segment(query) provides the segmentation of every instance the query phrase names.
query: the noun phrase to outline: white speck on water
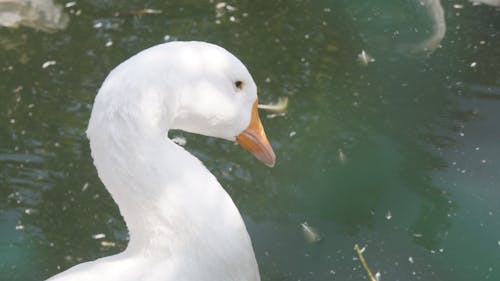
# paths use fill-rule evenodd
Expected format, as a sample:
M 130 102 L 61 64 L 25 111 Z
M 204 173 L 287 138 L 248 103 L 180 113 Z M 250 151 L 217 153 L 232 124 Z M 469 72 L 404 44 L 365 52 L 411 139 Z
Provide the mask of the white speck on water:
M 54 60 L 51 60 L 47 61 L 42 64 L 42 68 L 45 69 L 49 67 L 50 66 L 56 65 L 56 61 Z
M 381 279 L 381 273 L 380 272 L 376 272 L 375 277 L 376 281 L 380 281 Z
M 389 220 L 392 218 L 392 214 L 390 210 L 388 210 L 385 217 L 388 221 Z
M 293 131 L 289 133 L 289 137 L 292 137 L 296 135 L 296 133 L 297 132 Z
M 459 132 L 459 136 L 462 137 L 464 137 L 465 134 L 463 132 Z
M 333 275 L 337 274 L 336 273 L 334 270 L 330 270 L 329 273 Z M 499 240 L 499 242 L 500 242 L 500 241 Z
M 460 4 L 455 4 L 454 3 L 453 8 L 458 9 L 463 9 L 464 7 L 464 5 Z
M 237 10 L 237 8 L 233 6 L 229 5 L 226 5 L 226 10 L 230 12 L 233 12 Z
M 186 144 L 187 142 L 185 138 L 181 136 L 176 136 L 171 139 L 174 143 L 175 143 L 181 146 L 187 145 Z
M 102 22 L 98 22 L 96 23 L 92 26 L 96 29 L 98 29 L 102 27 L 103 25 L 103 23 Z
M 215 8 L 219 10 L 225 8 L 227 4 L 224 2 L 220 2 L 216 4 L 215 7 Z
M 284 112 L 280 113 L 275 113 L 266 115 L 266 118 L 271 119 L 278 117 L 281 117 L 286 115 L 286 113 Z
M 413 236 L 417 238 L 419 238 L 423 237 L 423 234 L 419 233 L 414 233 Z
M 441 248 L 440 247 L 439 252 L 443 253 L 445 251 L 443 250 L 445 249 Z
M 477 66 L 477 63 L 476 62 L 472 62 L 470 65 L 470 67 L 474 67 L 473 68 Z
M 304 37 L 305 39 L 309 39 L 310 35 L 309 34 L 305 34 Z
M 169 41 L 171 37 L 170 35 L 165 35 L 163 38 L 164 41 Z
M 497 245 L 500 246 L 500 239 L 498 242 L 497 240 Z
M 28 107 L 29 108 L 31 109 L 32 108 L 36 105 L 33 104 L 29 104 Z
M 22 225 L 16 225 L 15 229 L 18 230 L 23 230 L 24 228 L 24 226 Z
M 36 214 L 36 210 L 28 208 L 24 210 L 25 214 L 30 215 L 34 214 L 35 212 Z
M 478 43 L 480 43 L 480 45 L 483 45 L 487 42 L 483 40 L 482 40 Z
M 338 150 L 339 154 L 339 160 L 341 163 L 345 163 L 346 158 L 344 153 L 343 153 L 342 149 L 339 148 Z
M 66 8 L 70 8 L 71 7 L 76 6 L 77 2 L 76 4 L 76 1 L 69 1 L 71 2 L 67 2 L 65 5 Z
M 476 152 L 477 151 L 480 150 L 480 147 L 475 147 Z
M 331 12 L 331 9 L 329 8 L 325 8 L 322 10 L 326 13 L 327 13 Z
M 452 163 L 453 167 L 454 166 L 458 163 L 454 161 Z
M 87 183 L 86 181 L 82 187 L 82 192 L 86 191 L 89 185 L 88 181 Z
M 237 19 L 235 18 L 237 17 L 231 16 L 230 15 L 229 20 L 232 22 L 236 22 Z
M 113 41 L 112 40 L 108 40 L 105 44 L 105 47 L 111 47 L 113 45 Z
M 481 160 L 481 163 L 485 164 L 487 161 L 488 160 L 485 159 Z
M 92 235 L 92 238 L 98 240 L 98 239 L 102 239 L 106 237 L 107 236 L 103 233 L 98 233 L 100 234 L 96 234 Z
M 265 81 L 266 83 L 270 83 L 271 82 L 271 78 L 270 77 L 266 77 Z
M 15 122 L 15 119 L 10 119 L 10 123 L 13 124 L 15 124 L 16 120 Z
M 412 265 L 414 262 L 414 261 L 412 257 L 410 256 L 408 259 L 408 260 Z

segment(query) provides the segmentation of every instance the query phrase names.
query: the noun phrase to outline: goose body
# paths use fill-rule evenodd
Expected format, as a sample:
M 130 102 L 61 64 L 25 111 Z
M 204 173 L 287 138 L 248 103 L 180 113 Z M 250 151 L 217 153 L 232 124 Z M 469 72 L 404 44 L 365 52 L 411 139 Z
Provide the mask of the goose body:
M 229 196 L 214 177 L 200 161 L 166 137 L 168 129 L 177 129 L 237 141 L 260 160 L 270 166 L 274 165 L 275 156 L 262 128 L 257 111 L 256 85 L 244 65 L 235 57 L 221 47 L 203 42 L 173 42 L 155 46 L 139 53 L 119 65 L 108 75 L 96 97 L 87 131 L 93 159 L 100 178 L 117 204 L 129 230 L 129 244 L 124 252 L 77 265 L 49 279 L 51 281 L 171 281 L 260 281 L 258 268 L 250 239 L 240 214 Z

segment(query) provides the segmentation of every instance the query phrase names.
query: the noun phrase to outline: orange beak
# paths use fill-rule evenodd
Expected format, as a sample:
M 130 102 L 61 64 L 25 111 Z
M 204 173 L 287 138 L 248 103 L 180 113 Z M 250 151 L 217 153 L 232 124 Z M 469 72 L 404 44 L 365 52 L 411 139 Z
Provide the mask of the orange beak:
M 276 157 L 272 148 L 266 136 L 263 126 L 259 117 L 257 106 L 258 106 L 258 101 L 255 101 L 254 105 L 253 105 L 250 123 L 247 129 L 236 137 L 236 141 L 244 148 L 248 151 L 252 153 L 256 158 L 265 164 L 270 167 L 274 166 Z

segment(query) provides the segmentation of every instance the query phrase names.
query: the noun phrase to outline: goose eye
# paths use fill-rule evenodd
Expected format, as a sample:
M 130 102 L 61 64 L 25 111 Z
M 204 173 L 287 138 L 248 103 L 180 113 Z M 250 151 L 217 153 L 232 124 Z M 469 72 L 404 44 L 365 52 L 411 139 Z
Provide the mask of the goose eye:
M 238 80 L 234 82 L 235 87 L 240 90 L 243 88 L 243 82 L 239 80 Z

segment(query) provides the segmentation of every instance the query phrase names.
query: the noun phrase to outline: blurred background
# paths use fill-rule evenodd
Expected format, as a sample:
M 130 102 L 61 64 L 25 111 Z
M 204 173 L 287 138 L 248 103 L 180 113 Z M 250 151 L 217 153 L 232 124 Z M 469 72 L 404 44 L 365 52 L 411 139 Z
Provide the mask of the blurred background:
M 382 280 L 500 280 L 500 12 L 494 0 L 475 3 L 464 0 L 382 0 L 360 1 L 340 0 L 214 1 L 210 0 L 156 1 L 98 1 L 2 0 L 0 6 L 0 280 L 17 281 L 43 280 L 75 264 L 122 251 L 127 245 L 127 231 L 115 205 L 98 178 L 91 158 L 85 132 L 95 93 L 110 70 L 136 52 L 159 43 L 180 40 L 200 40 L 219 44 L 243 60 L 258 84 L 261 103 L 272 103 L 287 96 L 290 105 L 284 113 L 260 111 L 265 128 L 277 155 L 277 165 L 271 170 L 231 142 L 174 131 L 169 135 L 186 141 L 185 147 L 204 162 L 230 194 L 244 217 L 253 242 L 263 280 L 364 280 L 368 278 L 352 246 L 359 244 L 373 273 L 379 272 Z

